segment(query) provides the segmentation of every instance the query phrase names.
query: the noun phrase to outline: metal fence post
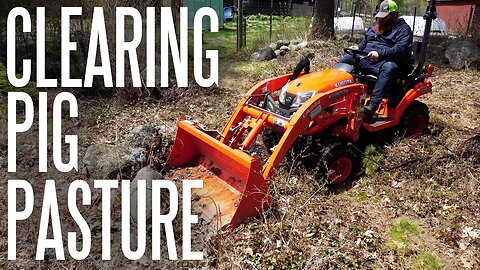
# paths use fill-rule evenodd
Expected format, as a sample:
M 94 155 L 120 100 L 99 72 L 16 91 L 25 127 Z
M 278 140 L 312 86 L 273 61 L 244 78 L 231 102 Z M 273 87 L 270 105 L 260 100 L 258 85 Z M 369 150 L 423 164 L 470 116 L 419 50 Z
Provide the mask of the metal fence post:
M 414 34 L 415 30 L 416 16 L 417 12 L 417 8 L 415 5 L 414 9 L 413 24 L 412 34 L 414 37 L 415 32 Z
M 474 10 L 474 6 L 472 5 L 470 10 L 468 22 L 467 23 L 466 34 L 468 34 L 470 26 L 472 19 L 473 12 Z
M 354 4 L 353 14 L 352 27 L 351 34 L 351 38 L 353 38 L 354 32 L 354 27 L 355 19 L 357 8 L 357 6 L 355 2 Z

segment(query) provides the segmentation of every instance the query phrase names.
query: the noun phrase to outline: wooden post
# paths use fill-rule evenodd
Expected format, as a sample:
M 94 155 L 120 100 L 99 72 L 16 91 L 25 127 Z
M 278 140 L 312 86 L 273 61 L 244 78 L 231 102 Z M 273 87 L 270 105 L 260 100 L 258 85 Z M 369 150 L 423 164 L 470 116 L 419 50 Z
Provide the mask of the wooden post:
M 247 30 L 247 21 L 246 17 L 244 17 L 242 26 L 244 31 L 243 32 L 243 43 L 242 47 L 246 47 L 246 42 L 247 36 L 246 38 Z
M 270 42 L 272 42 L 272 31 L 273 17 L 274 11 L 270 14 L 270 18 L 269 23 L 270 23 L 269 28 L 269 32 Z

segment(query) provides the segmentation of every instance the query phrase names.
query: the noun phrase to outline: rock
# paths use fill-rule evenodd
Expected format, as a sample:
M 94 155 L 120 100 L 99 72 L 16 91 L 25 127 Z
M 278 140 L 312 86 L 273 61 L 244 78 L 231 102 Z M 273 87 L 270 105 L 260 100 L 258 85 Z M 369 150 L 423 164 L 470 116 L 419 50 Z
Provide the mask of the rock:
M 256 60 L 260 61 L 264 61 L 269 60 L 276 58 L 276 55 L 274 51 L 271 47 L 267 47 L 259 51 L 259 54 L 257 58 L 256 56 Z
M 278 44 L 276 43 L 271 43 L 269 46 L 274 50 L 275 50 L 279 49 Z
M 253 54 L 252 52 L 251 59 L 254 60 L 258 60 L 258 59 L 260 55 L 260 53 L 258 52 L 254 52 Z
M 308 43 L 307 41 L 304 41 L 300 43 L 297 45 L 298 50 L 299 49 L 303 49 L 307 47 Z
M 292 43 L 289 47 L 289 50 L 293 51 L 297 51 L 298 50 L 298 46 L 296 45 L 292 45 Z
M 118 171 L 119 163 L 118 152 L 120 151 L 117 146 L 103 145 L 92 145 L 87 148 L 85 155 L 83 159 L 83 163 L 86 173 L 90 176 L 97 179 L 108 179 L 113 178 L 113 174 L 110 178 L 112 171 Z
M 463 40 L 459 41 L 454 41 L 447 45 L 447 49 L 445 53 L 445 57 L 449 60 L 450 64 L 453 68 L 460 69 L 467 65 L 467 66 L 473 63 L 480 63 L 480 48 L 470 41 Z
M 138 180 L 146 180 L 146 196 L 145 194 L 146 202 L 146 219 L 148 224 L 151 220 L 152 214 L 152 196 L 151 192 L 152 188 L 152 180 L 158 180 L 163 179 L 162 175 L 151 167 L 148 166 L 141 169 L 136 175 L 134 179 L 131 183 L 130 190 L 131 190 L 130 195 L 130 208 L 131 218 L 137 223 L 138 207 L 138 195 L 137 191 L 138 187 Z
M 303 42 L 305 42 L 305 40 L 301 38 L 293 40 L 289 43 L 292 45 L 297 45 Z
M 277 48 L 281 48 L 283 46 L 288 46 L 290 45 L 290 41 L 286 40 L 285 41 L 283 40 L 278 40 L 277 43 Z
M 164 124 L 162 125 L 156 126 L 155 128 L 161 133 L 167 133 L 171 131 L 171 128 Z
M 326 42 L 322 40 L 314 40 L 308 43 L 308 47 L 313 48 L 322 48 L 325 44 Z
M 275 53 L 277 57 L 281 55 L 280 54 L 282 51 L 279 50 L 275 50 Z
M 286 51 L 287 52 L 291 49 L 287 46 L 285 45 L 280 48 L 281 51 Z
M 127 135 L 125 143 L 128 147 L 137 148 L 143 148 L 148 149 L 152 143 L 152 139 L 157 136 L 159 136 L 158 134 L 159 130 L 155 127 L 146 125 L 141 125 L 135 128 Z
M 147 165 L 148 160 L 147 151 L 143 148 L 133 148 L 129 147 L 124 144 L 121 144 L 113 146 L 100 144 L 101 145 L 91 145 L 87 150 L 83 159 L 84 168 L 87 175 L 95 179 L 115 179 L 119 176 L 124 179 L 131 179 L 135 173 L 143 167 Z
M 132 148 L 129 153 L 126 153 L 123 157 L 125 160 L 130 162 L 134 164 L 137 164 L 141 166 L 139 169 L 147 164 L 147 160 L 148 158 L 146 150 L 143 148 Z M 137 171 L 139 170 L 134 170 Z
M 127 136 L 124 143 L 116 145 L 104 145 L 106 144 L 93 145 L 88 148 L 83 159 L 84 170 L 87 175 L 96 179 L 117 179 L 117 177 L 124 179 L 132 179 L 138 170 L 150 163 L 157 167 L 162 166 L 164 160 L 166 160 L 165 149 L 168 145 L 168 141 L 164 146 L 164 141 L 160 133 L 165 134 L 171 132 L 170 128 L 164 125 L 156 127 L 146 125 L 142 125 L 133 129 Z
M 286 51 L 282 50 L 280 50 L 279 55 L 280 56 L 285 56 L 286 55 Z
M 441 43 L 442 50 L 445 51 L 446 51 L 451 44 L 456 41 L 456 40 L 449 38 L 447 40 Z

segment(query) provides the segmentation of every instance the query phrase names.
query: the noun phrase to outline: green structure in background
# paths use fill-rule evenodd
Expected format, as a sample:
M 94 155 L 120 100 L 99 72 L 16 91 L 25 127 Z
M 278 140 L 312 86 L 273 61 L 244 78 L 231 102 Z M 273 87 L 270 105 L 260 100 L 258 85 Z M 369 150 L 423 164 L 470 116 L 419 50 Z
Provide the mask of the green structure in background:
M 189 0 L 187 1 L 183 1 L 183 5 L 184 7 L 188 7 L 188 10 L 189 28 L 193 28 L 194 18 L 196 11 L 202 7 L 209 7 L 213 8 L 216 12 L 218 16 L 219 23 L 219 27 L 222 28 L 224 24 L 223 19 L 223 0 Z M 210 24 L 208 20 L 208 18 L 204 18 L 203 23 L 203 28 L 206 28 L 210 26 Z

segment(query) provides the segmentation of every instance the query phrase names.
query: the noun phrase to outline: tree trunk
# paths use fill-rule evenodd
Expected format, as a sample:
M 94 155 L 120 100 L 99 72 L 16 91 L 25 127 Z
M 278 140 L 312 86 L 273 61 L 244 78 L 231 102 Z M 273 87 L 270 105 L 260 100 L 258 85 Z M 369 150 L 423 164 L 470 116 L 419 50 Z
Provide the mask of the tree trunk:
M 335 0 L 316 0 L 314 8 L 314 18 L 312 27 L 311 32 L 312 37 L 316 39 L 326 38 L 330 38 L 334 36 L 334 12 Z
M 180 8 L 182 5 L 182 0 L 172 0 L 171 3 L 172 12 L 174 21 L 177 29 L 179 28 L 180 24 Z
M 238 50 L 244 47 L 244 34 L 243 15 L 243 2 L 242 0 L 238 0 L 237 3 L 237 28 L 237 50 Z

